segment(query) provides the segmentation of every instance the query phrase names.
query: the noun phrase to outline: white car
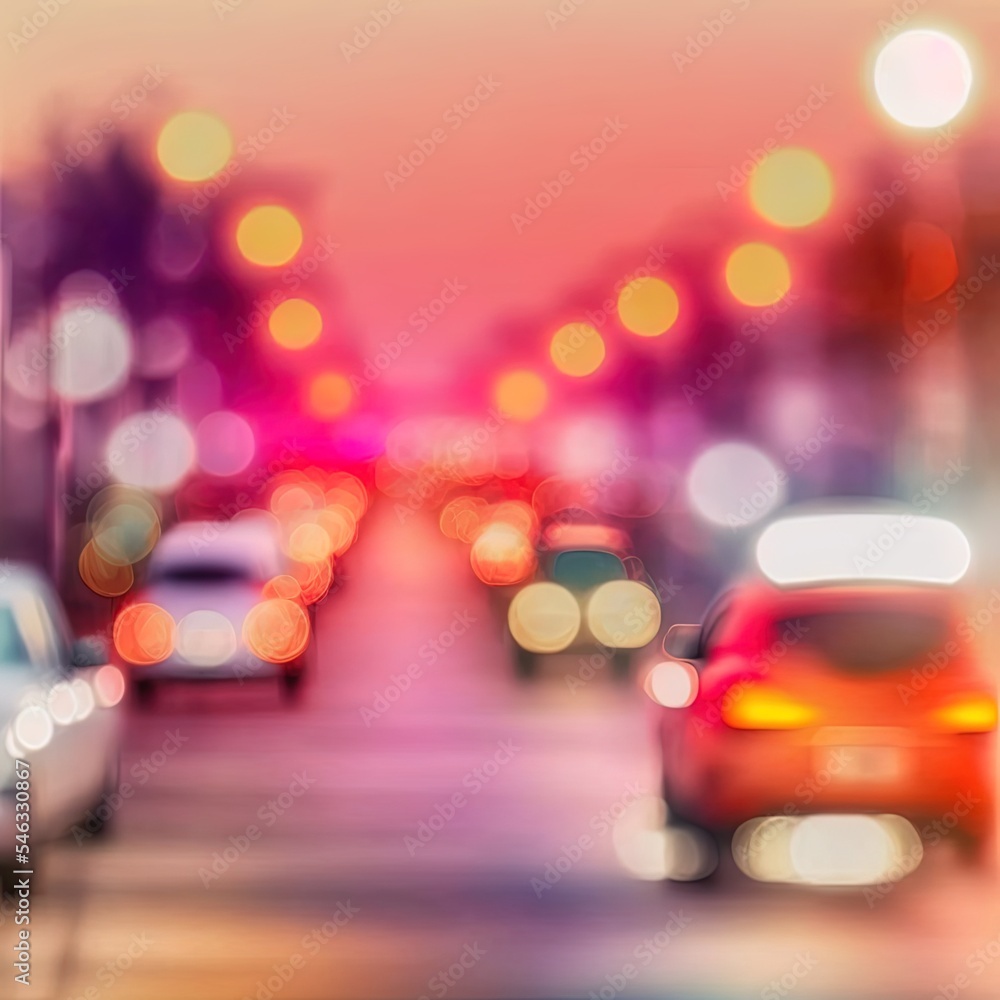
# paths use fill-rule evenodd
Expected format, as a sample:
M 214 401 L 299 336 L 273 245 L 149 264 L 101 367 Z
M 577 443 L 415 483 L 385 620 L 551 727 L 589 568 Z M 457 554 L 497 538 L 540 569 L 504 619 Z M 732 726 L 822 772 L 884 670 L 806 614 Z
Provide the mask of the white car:
M 293 596 L 283 595 L 279 581 L 288 581 L 289 563 L 282 551 L 276 526 L 266 517 L 247 517 L 228 522 L 185 522 L 174 526 L 163 537 L 152 554 L 146 582 L 116 619 L 115 646 L 132 679 L 139 700 L 149 701 L 159 682 L 279 678 L 287 696 L 295 695 L 302 679 L 312 627 L 309 613 Z
M 0 855 L 6 872 L 10 870 L 13 853 L 27 844 L 28 869 L 39 845 L 63 834 L 86 817 L 88 833 L 92 836 L 107 818 L 102 800 L 117 787 L 121 720 L 118 706 L 126 687 L 120 670 L 109 664 L 100 640 L 73 641 L 61 603 L 47 579 L 36 570 L 22 566 L 6 566 L 0 576 L 0 823 Z

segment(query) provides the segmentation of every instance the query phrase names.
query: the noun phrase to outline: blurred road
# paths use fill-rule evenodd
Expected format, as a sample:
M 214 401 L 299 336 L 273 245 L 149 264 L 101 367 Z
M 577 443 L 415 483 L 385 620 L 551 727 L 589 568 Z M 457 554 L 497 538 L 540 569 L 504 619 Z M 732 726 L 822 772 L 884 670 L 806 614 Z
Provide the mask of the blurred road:
M 34 1000 L 223 998 L 504 997 L 908 997 L 986 998 L 1000 994 L 1000 914 L 995 887 L 957 869 L 942 845 L 921 870 L 870 905 L 860 891 L 825 893 L 741 884 L 719 892 L 633 880 L 616 860 L 609 818 L 656 782 L 650 719 L 638 694 L 599 674 L 573 692 L 561 675 L 579 664 L 559 664 L 533 687 L 514 683 L 495 614 L 482 587 L 472 586 L 466 556 L 420 513 L 401 523 L 389 504 L 373 510 L 347 566 L 347 585 L 320 610 L 317 668 L 300 707 L 285 709 L 271 683 L 167 690 L 152 711 L 130 713 L 121 778 L 125 800 L 108 838 L 62 843 L 52 851 L 34 896 Z M 8 955 L 13 922 L 5 918 L 0 943 Z

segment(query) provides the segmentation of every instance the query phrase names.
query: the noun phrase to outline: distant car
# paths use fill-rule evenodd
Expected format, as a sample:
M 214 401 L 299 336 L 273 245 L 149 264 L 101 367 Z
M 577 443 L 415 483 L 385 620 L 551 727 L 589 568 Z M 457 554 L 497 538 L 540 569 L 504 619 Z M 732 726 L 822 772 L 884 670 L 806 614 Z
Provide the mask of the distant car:
M 88 834 L 98 833 L 108 818 L 101 807 L 105 794 L 113 792 L 118 784 L 120 711 L 117 707 L 125 690 L 121 671 L 107 663 L 106 652 L 98 639 L 73 642 L 62 605 L 45 576 L 29 567 L 13 566 L 0 575 L 0 835 L 0 856 L 5 874 L 14 869 L 13 851 L 25 843 L 14 839 L 23 821 L 28 825 L 27 861 L 35 861 L 38 847 L 86 818 Z M 21 862 L 16 868 L 32 868 Z
M 997 714 L 995 683 L 977 660 L 963 627 L 968 609 L 954 585 L 968 564 L 968 546 L 958 529 L 943 520 L 913 517 L 891 545 L 851 540 L 893 538 L 883 527 L 894 522 L 880 513 L 867 520 L 796 519 L 770 526 L 757 550 L 764 572 L 729 589 L 708 612 L 702 625 L 674 625 L 663 642 L 668 659 L 652 669 L 645 689 L 663 707 L 660 723 L 664 793 L 669 823 L 706 832 L 722 851 L 732 847 L 738 866 L 754 878 L 799 882 L 824 881 L 867 882 L 885 860 L 895 858 L 902 874 L 919 863 L 924 845 L 947 838 L 975 862 L 991 859 L 995 807 L 993 753 Z
M 267 518 L 244 517 L 230 522 L 184 522 L 167 531 L 153 552 L 145 582 L 115 621 L 115 648 L 130 673 L 140 701 L 149 701 L 160 682 L 174 681 L 278 679 L 289 698 L 298 692 L 304 674 L 312 627 L 310 615 L 294 594 L 283 594 L 280 581 L 288 581 L 289 565 L 281 550 L 277 530 Z
M 658 634 L 662 610 L 655 590 L 647 584 L 641 562 L 633 555 L 627 533 L 617 528 L 597 523 L 556 523 L 543 529 L 537 548 L 537 569 L 534 580 L 521 588 L 511 600 L 507 615 L 509 632 L 514 643 L 517 673 L 524 678 L 535 676 L 539 655 L 572 652 L 600 655 L 611 663 L 615 675 L 628 674 L 631 651 L 647 644 Z

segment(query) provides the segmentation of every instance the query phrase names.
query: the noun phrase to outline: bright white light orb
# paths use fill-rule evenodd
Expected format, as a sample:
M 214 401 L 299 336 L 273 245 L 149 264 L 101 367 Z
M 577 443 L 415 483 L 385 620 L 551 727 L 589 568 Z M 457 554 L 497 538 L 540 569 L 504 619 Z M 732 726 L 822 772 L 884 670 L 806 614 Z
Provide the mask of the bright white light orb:
M 70 683 L 63 681 L 55 684 L 50 691 L 47 698 L 47 710 L 53 721 L 60 725 L 68 725 L 75 720 L 77 709 L 77 702 L 75 693 Z
M 766 454 L 748 444 L 728 442 L 710 447 L 695 460 L 687 476 L 687 492 L 693 510 L 710 523 L 733 528 L 741 528 L 757 521 L 784 502 L 788 474 L 779 469 Z
M 77 722 L 85 720 L 94 712 L 96 704 L 92 687 L 84 678 L 78 677 L 73 679 L 71 683 L 77 706 L 75 719 Z
M 698 692 L 699 684 L 697 673 L 690 663 L 674 660 L 668 660 L 657 663 L 650 672 L 646 680 L 645 688 L 650 697 L 661 706 L 669 708 L 684 708 L 692 704 Z
M 189 662 L 197 666 L 213 667 L 228 663 L 236 653 L 238 645 L 235 629 L 229 619 L 219 612 L 208 610 L 198 610 L 185 615 L 178 624 L 176 636 L 176 651 Z
M 800 880 L 815 884 L 869 884 L 879 881 L 889 870 L 894 860 L 894 843 L 889 831 L 875 815 L 814 815 L 802 818 L 792 831 L 789 850 L 792 867 Z
M 86 403 L 111 395 L 123 386 L 128 376 L 132 361 L 132 335 L 116 313 L 86 305 L 80 305 L 59 311 L 55 318 L 48 348 L 52 355 L 52 381 L 55 391 L 65 400 L 77 403 Z
M 53 719 L 43 707 L 36 705 L 23 708 L 16 717 L 13 726 L 13 735 L 17 743 L 29 751 L 41 750 L 51 741 L 54 731 Z
M 193 467 L 195 459 L 195 444 L 193 436 L 184 422 L 177 417 L 161 410 L 137 412 L 122 421 L 112 434 L 106 449 L 106 457 L 115 477 L 121 482 L 155 492 L 165 492 L 174 488 Z
M 890 116 L 903 125 L 919 128 L 936 128 L 952 120 L 965 106 L 971 91 L 973 75 L 971 63 L 965 50 L 953 37 L 935 30 L 917 29 L 901 33 L 889 41 L 878 55 L 874 70 L 874 85 L 879 101 Z

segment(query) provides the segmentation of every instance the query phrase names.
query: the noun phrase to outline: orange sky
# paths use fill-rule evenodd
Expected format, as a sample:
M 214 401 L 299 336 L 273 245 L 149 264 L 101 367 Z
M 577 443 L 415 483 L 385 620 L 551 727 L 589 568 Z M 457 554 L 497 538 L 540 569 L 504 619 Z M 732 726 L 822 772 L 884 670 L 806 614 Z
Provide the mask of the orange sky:
M 895 2 L 851 0 L 834 4 L 800 0 L 561 0 L 566 20 L 549 23 L 560 0 L 391 0 L 397 11 L 365 49 L 352 55 L 341 48 L 386 0 L 69 0 L 43 29 L 14 53 L 9 34 L 2 53 L 6 165 L 11 172 L 33 161 L 42 124 L 57 110 L 85 127 L 109 112 L 116 98 L 155 65 L 166 76 L 120 125 L 152 133 L 169 113 L 185 107 L 211 108 L 231 123 L 236 142 L 266 125 L 276 107 L 295 117 L 256 158 L 260 177 L 304 177 L 313 204 L 307 216 L 307 241 L 330 234 L 340 246 L 331 265 L 346 321 L 370 345 L 395 337 L 415 309 L 434 298 L 449 278 L 468 288 L 435 324 L 433 338 L 414 345 L 406 361 L 409 372 L 430 374 L 443 345 L 459 352 L 474 346 L 499 316 L 543 310 L 576 283 L 592 275 L 609 253 L 634 252 L 638 264 L 679 209 L 703 203 L 714 213 L 722 204 L 716 187 L 752 148 L 771 138 L 811 146 L 830 162 L 843 192 L 865 153 L 891 139 L 919 150 L 927 136 L 905 136 L 868 103 L 866 69 L 880 41 L 879 20 L 891 18 Z M 907 26 L 932 25 L 951 30 L 967 44 L 976 69 L 975 97 L 956 124 L 963 135 L 1000 120 L 1000 104 L 988 62 L 1000 63 L 1000 3 L 925 1 Z M 385 174 L 437 126 L 447 138 L 412 176 L 390 190 Z M 511 216 L 567 168 L 574 180 L 541 216 L 518 233 Z M 729 24 L 691 64 L 678 68 L 674 53 L 727 8 Z M 831 95 L 802 127 L 782 135 L 775 126 L 817 88 Z M 600 135 L 608 118 L 619 123 L 617 137 L 583 170 L 572 159 L 574 149 Z M 0 20 L 4 32 L 21 30 L 22 18 L 40 10 L 37 0 L 6 0 Z M 481 77 L 496 87 L 458 127 L 447 109 L 473 93 Z

